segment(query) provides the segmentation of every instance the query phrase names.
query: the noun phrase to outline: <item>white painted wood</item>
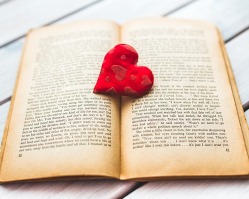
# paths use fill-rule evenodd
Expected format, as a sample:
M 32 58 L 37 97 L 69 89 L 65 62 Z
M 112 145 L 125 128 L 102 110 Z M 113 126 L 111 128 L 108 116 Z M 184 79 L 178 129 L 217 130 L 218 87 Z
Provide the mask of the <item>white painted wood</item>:
M 227 51 L 229 56 L 236 82 L 239 92 L 242 103 L 243 104 L 249 101 L 249 58 L 248 54 L 249 50 L 249 30 L 248 30 L 226 44 Z
M 236 180 L 232 179 L 227 180 L 172 180 L 155 182 L 151 182 L 146 184 L 133 192 L 124 198 L 127 199 L 139 198 L 148 199 L 155 198 L 159 199 L 163 198 L 172 199 L 170 198 L 179 199 L 218 199 L 216 198 L 225 199 L 232 199 L 236 198 L 243 199 L 249 199 L 249 179 L 238 179 Z
M 7 102 L 0 106 L 0 140 L 2 140 L 3 133 L 5 124 L 7 117 L 8 112 L 10 104 L 10 101 Z
M 248 54 L 249 48 L 249 31 L 247 31 L 237 37 L 226 44 L 226 48 L 228 52 L 229 58 L 231 62 L 236 81 L 242 103 L 243 104 L 249 101 L 249 84 L 248 80 L 249 74 L 249 66 L 248 68 L 249 58 Z M 21 51 L 25 40 L 24 39 L 20 39 L 6 46 L 0 50 L 0 88 L 1 92 L 0 93 L 0 101 L 5 99 L 12 95 L 18 67 L 21 55 Z
M 0 94 L 0 101 L 1 101 L 7 98 L 12 95 L 14 87 L 16 77 L 19 64 L 21 56 L 22 50 L 25 40 L 24 38 L 16 41 L 2 48 L 0 48 Z
M 146 16 L 158 16 L 168 12 L 172 9 L 174 9 L 183 4 L 189 1 L 174 1 L 172 0 L 164 1 L 160 0 L 156 5 L 153 0 L 146 0 L 145 3 L 134 4 L 132 0 L 124 0 L 118 1 L 110 0 L 101 2 L 87 9 L 72 15 L 64 19 L 59 21 L 58 23 L 63 23 L 76 20 L 81 20 L 91 18 L 103 18 L 116 21 L 120 23 L 131 18 Z M 0 90 L 4 92 L 0 92 L 0 101 L 8 97 L 12 94 L 13 87 L 16 75 L 18 65 L 20 58 L 21 51 L 23 44 L 23 39 L 16 41 L 5 47 L 0 50 L 0 65 L 2 68 L 0 72 Z M 210 7 L 212 5 L 209 3 L 203 4 L 207 1 L 200 0 L 190 4 L 182 9 L 176 12 L 176 14 L 171 14 L 170 16 L 189 18 L 191 13 L 196 13 L 194 17 L 199 18 L 202 16 L 197 8 L 201 9 L 200 7 L 205 5 Z M 234 18 L 239 19 L 235 16 L 239 15 L 240 17 L 242 13 L 246 11 L 245 10 L 234 14 L 233 17 L 223 17 L 220 23 L 227 23 L 229 22 L 229 26 L 233 26 L 237 26 L 232 19 Z M 203 15 L 210 20 L 215 19 L 220 17 L 220 13 L 211 13 Z M 225 6 L 233 4 L 229 0 L 227 5 L 223 1 L 219 1 L 219 5 L 224 9 L 224 7 L 231 12 L 231 8 Z M 246 89 L 242 88 L 246 92 L 240 91 L 242 101 L 245 102 L 247 99 L 247 95 Z M 103 12 L 106 10 L 110 9 L 111 7 L 114 12 Z M 240 80 L 240 74 L 236 75 L 236 80 Z M 239 66 L 237 72 L 243 74 L 242 69 L 241 71 Z M 226 29 L 224 29 L 222 34 L 226 35 Z M 245 93 L 246 97 L 242 97 L 242 93 Z M 241 89 L 238 83 L 239 92 Z M 122 9 L 124 14 L 120 14 Z M 229 53 L 229 56 L 233 55 L 233 53 Z M 218 6 L 215 10 L 219 10 Z M 242 14 L 243 17 L 247 14 Z M 184 12 L 185 9 L 188 12 Z M 230 29 L 234 31 L 231 27 Z M 143 11 L 140 9 L 143 8 Z
M 177 18 L 194 19 L 199 19 L 211 21 L 215 23 L 220 29 L 222 33 L 225 40 L 226 40 L 237 34 L 240 31 L 249 26 L 249 1 L 245 0 L 200 0 L 192 3 L 187 6 L 183 9 L 181 9 L 169 15 L 171 17 Z
M 132 182 L 126 182 L 111 180 L 89 180 L 91 181 L 68 182 L 27 183 L 23 183 L 4 185 L 0 186 L 0 198 L 87 198 L 115 198 L 127 192 L 136 183 Z M 202 180 L 194 181 L 186 180 L 184 181 L 172 181 L 149 183 L 132 193 L 128 198 L 174 198 L 191 198 L 203 196 L 208 196 L 214 198 L 214 196 L 222 198 L 230 196 L 234 196 L 242 198 L 248 194 L 249 185 L 248 181 L 242 180 L 236 180 L 214 181 Z M 158 16 L 166 13 L 180 5 L 183 1 L 176 6 L 172 6 L 171 9 L 167 10 L 174 2 L 170 0 L 171 4 L 166 1 L 145 1 L 146 5 L 141 3 L 135 3 L 127 0 L 120 4 L 115 1 L 111 1 L 101 2 L 86 10 L 73 15 L 60 21 L 60 23 L 68 22 L 74 20 L 80 20 L 90 18 L 103 18 L 113 20 L 121 23 L 131 18 L 146 16 Z M 11 96 L 17 69 L 24 40 L 21 39 L 1 49 L 0 50 L 0 101 Z M 240 80 L 241 73 L 240 66 L 241 62 L 235 61 L 241 57 L 235 55 L 234 48 L 239 48 L 243 39 L 240 42 L 239 37 L 230 42 L 236 41 L 231 47 L 227 46 L 232 65 L 236 64 L 236 69 L 233 65 L 234 70 L 237 70 L 236 81 Z M 3 128 L 3 124 L 8 111 L 9 102 L 0 107 L 0 127 L 1 133 Z M 248 57 L 242 54 L 244 62 L 242 63 L 247 63 Z M 249 119 L 248 110 L 246 114 Z M 197 10 L 192 10 L 192 12 L 197 12 Z M 190 5 L 183 9 L 183 10 L 190 6 Z M 247 49 L 245 45 L 243 48 Z
M 114 0 L 107 0 L 99 3 L 92 7 L 91 7 L 83 12 L 79 12 L 69 17 L 59 21 L 59 23 L 64 23 L 69 22 L 74 20 L 93 19 L 105 19 L 114 21 L 121 24 L 128 20 L 136 18 L 145 17 L 161 16 L 183 5 L 192 1 L 193 0 L 159 0 L 155 1 L 151 0 L 118 0 L 120 1 Z
M 109 0 L 107 1 L 103 1 L 93 6 L 69 16 L 64 19 L 58 21 L 56 24 L 60 23 L 64 23 L 78 20 L 91 19 L 97 18 L 108 19 L 120 23 L 129 19 L 138 17 L 151 16 L 159 16 L 171 11 L 184 4 L 191 0 L 158 0 L 156 4 L 154 0 L 137 0 L 135 4 L 133 0 L 122 0 L 118 1 L 114 0 Z M 22 49 L 24 43 L 24 39 L 18 39 L 18 40 L 0 49 L 0 90 L 1 90 L 0 97 L 0 101 L 1 101 L 12 95 L 14 84 L 16 77 Z M 0 41 L 1 39 L 1 33 L 0 35 Z
M 0 198 L 74 198 L 118 198 L 129 191 L 136 183 L 132 182 L 111 180 L 88 180 L 90 181 L 68 182 L 26 183 L 22 183 L 5 185 L 0 186 Z M 0 79 L 1 101 L 11 95 L 13 89 L 22 48 L 24 43 L 24 39 L 19 39 L 1 49 L 0 50 Z M 155 16 L 157 12 L 164 14 L 164 11 L 168 12 L 175 8 L 190 0 L 184 0 L 172 1 L 174 0 L 161 1 L 157 4 L 153 3 L 155 1 L 147 0 L 144 5 L 142 0 L 134 4 L 131 0 L 125 5 L 131 5 L 126 7 L 126 11 L 122 13 L 118 12 L 110 17 L 114 22 L 116 18 L 122 21 L 122 16 L 126 20 L 125 16 L 136 17 L 136 14 L 145 13 L 138 16 L 145 16 L 152 10 Z M 85 18 L 89 17 L 92 18 L 101 18 L 101 13 L 106 10 L 123 10 L 124 2 L 120 4 L 115 1 L 109 1 L 100 9 L 98 8 L 90 14 L 87 14 Z M 0 130 L 3 131 L 4 125 L 10 102 L 8 102 L 1 106 L 0 107 L 0 114 L 3 118 L 0 118 Z M 71 15 L 69 21 L 85 19 L 80 15 Z M 40 26 L 44 24 L 35 22 L 34 27 Z M 22 29 L 23 33 L 27 30 Z M 145 8 L 141 10 L 141 6 Z M 129 11 L 129 15 L 125 14 Z M 84 10 L 80 13 L 86 12 Z
M 21 36 L 26 34 L 29 29 L 38 27 L 47 24 L 64 16 L 97 0 L 69 0 L 71 1 L 63 0 L 19 0 L 14 0 L 7 2 L 3 3 L 0 7 L 0 22 L 1 26 L 0 31 L 0 46 Z
M 63 181 L 51 182 L 29 183 L 21 183 L 1 185 L 0 188 L 0 198 L 3 199 L 37 199 L 51 198 L 56 199 L 63 198 L 70 199 L 81 198 L 79 199 L 88 198 L 101 198 L 105 199 L 114 198 L 118 198 L 125 193 L 133 186 L 134 182 L 123 181 L 113 180 L 86 180 L 82 181 Z
M 0 5 L 4 3 L 6 3 L 10 0 L 0 0 Z
M 248 125 L 249 123 L 249 111 L 248 109 L 245 113 L 246 118 Z

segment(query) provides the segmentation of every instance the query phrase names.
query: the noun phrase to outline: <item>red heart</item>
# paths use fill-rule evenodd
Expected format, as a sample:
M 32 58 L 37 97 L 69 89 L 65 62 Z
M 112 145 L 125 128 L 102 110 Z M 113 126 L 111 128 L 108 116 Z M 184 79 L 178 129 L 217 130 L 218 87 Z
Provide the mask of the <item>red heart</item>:
M 94 89 L 94 93 L 105 93 L 114 95 L 131 96 L 140 96 L 148 92 L 152 86 L 154 82 L 154 77 L 150 69 L 144 66 L 136 66 L 138 59 L 138 54 L 134 48 L 126 44 L 119 44 L 110 50 L 106 55 L 103 62 L 100 74 Z

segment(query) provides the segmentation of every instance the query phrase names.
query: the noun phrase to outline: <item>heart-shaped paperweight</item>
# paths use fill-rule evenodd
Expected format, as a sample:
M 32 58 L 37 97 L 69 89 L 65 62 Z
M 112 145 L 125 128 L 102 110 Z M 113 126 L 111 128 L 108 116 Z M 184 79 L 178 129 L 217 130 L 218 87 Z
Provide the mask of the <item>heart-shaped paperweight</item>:
M 148 92 L 152 86 L 154 82 L 154 78 L 153 74 L 150 69 L 144 66 L 136 66 L 138 59 L 138 54 L 135 49 L 131 46 L 126 44 L 118 44 L 108 52 L 104 58 L 101 70 L 96 84 L 93 93 L 101 93 L 114 95 L 127 96 L 140 96 Z

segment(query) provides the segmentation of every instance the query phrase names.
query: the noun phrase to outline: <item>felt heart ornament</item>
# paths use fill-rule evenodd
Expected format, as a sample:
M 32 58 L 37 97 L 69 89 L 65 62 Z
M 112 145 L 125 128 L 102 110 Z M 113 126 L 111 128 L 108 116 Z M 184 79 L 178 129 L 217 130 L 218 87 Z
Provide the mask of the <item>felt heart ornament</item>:
M 151 88 L 154 82 L 154 78 L 153 74 L 150 69 L 144 66 L 136 66 L 138 59 L 138 54 L 135 49 L 131 46 L 126 44 L 119 44 L 113 48 L 105 55 L 101 70 L 96 84 L 94 88 L 94 93 L 101 93 L 114 95 L 127 96 L 140 96 L 148 92 Z

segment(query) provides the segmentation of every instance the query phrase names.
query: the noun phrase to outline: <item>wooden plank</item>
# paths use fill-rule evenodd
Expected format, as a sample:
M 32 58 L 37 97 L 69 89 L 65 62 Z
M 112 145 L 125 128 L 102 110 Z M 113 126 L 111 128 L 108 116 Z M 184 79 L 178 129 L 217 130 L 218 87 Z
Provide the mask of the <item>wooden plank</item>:
M 133 182 L 122 181 L 114 180 L 85 180 L 81 181 L 65 181 L 51 182 L 29 183 L 21 183 L 1 185 L 0 188 L 0 199 L 13 199 L 20 198 L 31 199 L 36 198 L 34 199 L 55 198 L 119 198 L 125 193 L 133 186 Z
M 248 124 L 249 122 L 249 111 L 248 109 L 245 113 L 246 119 Z
M 0 5 L 1 5 L 8 2 L 9 1 L 11 0 L 0 0 Z
M 249 14 L 248 10 L 249 6 L 249 1 L 239 0 L 200 0 L 192 3 L 187 6 L 183 9 L 181 9 L 169 15 L 171 17 L 177 18 L 194 19 L 199 19 L 211 21 L 217 25 L 220 29 L 222 33 L 225 40 L 228 40 L 233 37 L 239 32 L 243 30 L 249 26 Z
M 96 198 L 118 198 L 130 192 L 130 190 L 134 188 L 135 182 L 120 181 L 112 180 L 92 180 L 90 181 L 71 182 L 35 183 L 22 183 L 6 185 L 2 185 L 0 188 L 0 198 L 14 198 L 18 197 L 29 198 L 80 198 L 84 197 L 87 198 L 91 197 Z M 118 12 L 109 19 L 114 19 L 118 16 L 119 20 L 126 16 L 127 11 L 134 18 L 138 12 L 139 13 L 141 6 L 144 5 L 143 11 L 145 12 L 143 16 L 147 15 L 151 10 L 155 15 L 160 8 L 162 13 L 164 11 L 170 12 L 171 10 L 176 8 L 184 3 L 189 2 L 189 0 L 177 0 L 179 1 L 170 0 L 164 1 L 160 0 L 160 7 L 151 0 L 146 0 L 145 3 L 141 0 L 135 4 L 130 0 L 128 1 L 122 1 L 123 4 L 116 3 L 116 1 L 107 1 L 107 3 L 102 5 L 101 10 L 99 7 L 91 11 L 91 18 L 101 18 L 100 13 L 98 12 L 105 10 L 123 10 L 124 3 L 127 2 L 126 10 L 123 14 Z M 2 100 L 8 98 L 5 96 L 10 96 L 12 92 L 15 80 L 18 64 L 20 59 L 21 51 L 24 43 L 24 39 L 20 39 L 0 49 L 0 65 L 2 66 L 0 74 L 0 84 L 1 94 L 4 93 L 1 97 Z M 0 123 L 1 129 L 1 133 L 3 128 L 8 110 L 9 102 L 1 106 L 0 107 L 0 113 L 3 117 Z M 76 14 L 69 17 L 68 21 L 85 19 L 81 15 Z M 163 4 L 167 9 L 162 9 Z M 88 13 L 85 18 L 89 17 Z M 147 12 L 144 11 L 147 9 Z
M 140 198 L 146 199 L 155 198 L 177 198 L 192 199 L 196 199 L 203 198 L 201 199 L 219 198 L 248 198 L 249 188 L 249 179 L 236 179 L 238 180 L 231 179 L 228 180 L 173 180 L 167 181 L 151 182 L 146 184 L 128 195 L 125 199 Z
M 13 90 L 19 64 L 23 46 L 25 41 L 25 39 L 24 38 L 16 41 L 2 48 L 0 48 L 0 64 L 1 68 L 0 73 L 0 91 L 1 89 L 0 98 L 0 102 L 12 95 Z
M 249 45 L 247 45 L 249 42 L 249 30 L 248 30 L 226 44 L 226 46 L 228 53 L 232 66 L 236 81 L 240 95 L 242 103 L 243 104 L 249 101 L 249 86 L 248 82 L 249 70 L 247 63 L 249 63 L 249 58 L 247 54 L 249 50 Z M 0 97 L 0 101 L 5 99 L 12 95 L 14 84 L 16 77 L 17 70 L 21 54 L 21 51 L 24 43 L 24 39 L 20 39 L 6 46 L 0 50 L 0 64 L 1 68 L 0 75 L 0 91 L 1 89 Z
M 151 16 L 158 16 L 164 13 L 170 12 L 170 9 L 174 9 L 189 1 L 174 1 L 175 5 L 172 0 L 158 2 L 156 5 L 154 1 L 148 0 L 144 3 L 138 3 L 133 5 L 133 1 L 129 0 L 116 1 L 111 0 L 102 2 L 101 2 L 92 7 L 89 8 L 83 12 L 79 12 L 72 15 L 71 16 L 59 21 L 58 23 L 63 23 L 71 21 L 84 19 L 91 18 L 103 18 L 112 20 L 114 18 L 116 22 L 121 22 L 126 20 L 132 17 L 134 18 L 140 16 L 140 17 L 148 15 Z M 13 87 L 16 75 L 17 68 L 22 47 L 24 41 L 21 39 L 5 47 L 0 50 L 0 65 L 4 66 L 0 73 L 0 90 L 5 91 L 0 93 L 0 101 L 4 100 L 12 94 Z M 202 3 L 207 1 L 202 0 L 190 4 L 183 9 L 181 9 L 174 14 L 169 15 L 171 16 L 189 18 L 191 13 L 198 13 L 200 14 L 191 17 L 201 18 L 201 13 L 197 10 L 202 6 L 206 5 L 210 7 L 210 3 Z M 233 30 L 232 26 L 237 24 L 237 21 L 231 20 L 234 18 L 238 19 L 235 14 L 232 16 L 228 15 L 221 19 L 219 18 L 220 14 L 218 13 L 214 13 L 211 15 L 205 14 L 205 19 L 213 20 L 211 19 L 220 19 L 225 25 L 228 27 L 227 23 L 229 22 L 230 29 Z M 111 7 L 111 8 L 115 8 L 116 5 L 117 9 L 111 9 L 121 11 L 117 8 L 122 8 L 123 12 L 128 14 L 124 15 L 111 12 L 101 12 L 101 10 L 106 10 Z M 226 4 L 222 1 L 224 5 L 220 6 L 224 9 L 231 10 L 228 6 L 232 4 L 229 0 L 230 3 Z M 247 96 L 243 97 L 241 94 L 241 98 L 244 103 L 247 99 Z M 226 35 L 226 28 L 224 30 L 221 25 L 220 25 L 224 35 Z M 242 88 L 245 92 L 241 91 L 240 93 L 246 93 L 246 89 L 239 87 L 239 92 Z M 188 10 L 184 16 L 184 10 Z M 236 70 L 242 74 L 240 69 Z M 195 9 L 194 11 L 190 12 L 191 9 Z M 141 14 L 139 13 L 146 13 L 146 15 Z M 229 55 L 233 55 L 233 53 L 229 53 Z M 144 8 L 141 12 L 141 7 Z M 134 9 L 129 9 L 132 7 Z M 165 7 L 166 9 L 161 9 Z M 245 14 L 241 15 L 244 16 Z M 218 10 L 220 9 L 216 8 Z
M 83 181 L 79 182 L 65 182 L 43 183 L 23 183 L 11 185 L 4 185 L 0 187 L 0 198 L 16 198 L 16 196 L 27 198 L 32 198 L 35 196 L 40 197 L 60 197 L 77 198 L 85 196 L 88 197 L 106 197 L 111 198 L 116 197 L 115 193 L 119 193 L 118 194 L 126 193 L 134 184 L 130 184 L 127 186 L 123 186 L 123 182 L 117 181 Z M 12 76 L 13 80 L 12 83 L 14 83 L 17 65 L 19 61 L 20 53 L 23 44 L 23 40 L 18 40 L 19 43 L 14 44 L 12 43 L 13 46 L 9 46 L 8 50 L 4 49 L 3 51 L 0 51 L 0 64 L 2 67 L 2 63 L 7 63 L 3 66 L 8 67 L 12 64 L 14 69 L 11 73 L 11 76 L 7 69 L 5 75 L 0 75 L 0 79 L 6 75 L 10 75 L 6 79 L 7 84 L 11 84 L 11 81 L 7 79 Z M 196 190 L 195 188 L 199 184 L 193 184 L 193 181 L 185 181 L 184 187 Z M 154 193 L 153 188 L 148 188 L 148 191 L 141 195 L 142 197 L 146 197 L 146 193 L 150 192 Z M 84 19 L 84 16 L 76 14 L 79 16 L 71 20 L 80 19 Z M 202 187 L 197 189 L 205 189 L 205 183 L 200 182 Z M 153 196 L 165 198 L 165 195 L 159 194 Z M 1 60 L 6 56 L 9 57 L 7 62 Z M 181 196 L 186 197 L 187 192 L 183 192 Z M 180 190 L 175 188 L 172 192 L 174 193 Z M 15 49 L 15 45 L 19 46 L 19 50 Z M 102 12 L 100 8 L 97 8 L 98 12 Z M 0 115 L 3 115 L 3 113 L 0 108 Z M 233 188 L 237 191 L 241 191 L 235 187 L 235 188 Z M 91 16 L 96 18 L 97 14 Z M 111 188 L 111 194 L 109 195 L 109 190 Z M 196 196 L 198 199 L 200 195 L 196 194 Z M 122 21 L 122 18 L 116 20 Z M 228 186 L 232 189 L 234 186 Z M 241 189 L 243 193 L 243 191 L 245 186 Z M 216 188 L 210 187 L 211 190 Z M 64 22 L 68 20 L 65 18 Z M 206 187 L 211 185 L 209 183 Z M 98 191 L 101 193 L 97 195 Z M 0 81 L 0 87 L 2 84 Z M 186 187 L 188 183 L 189 187 Z M 134 197 L 138 197 L 135 194 Z M 179 184 L 178 180 L 176 183 Z M 131 199 L 132 195 L 129 196 Z M 5 105 L 8 107 L 8 104 Z M 112 192 L 113 190 L 116 192 Z M 101 13 L 98 14 L 102 15 Z M 8 52 L 11 54 L 6 53 Z M 11 92 L 12 94 L 12 87 Z M 113 9 L 115 8 L 111 7 Z M 11 52 L 12 50 L 13 54 Z M 165 187 L 162 188 L 165 189 Z
M 110 0 L 101 2 L 85 10 L 75 13 L 64 19 L 58 21 L 56 24 L 92 18 L 100 18 L 112 20 L 120 23 L 130 18 L 142 17 L 147 15 L 152 16 L 159 16 L 165 13 L 175 9 L 191 1 L 189 0 L 160 0 L 156 3 L 152 0 L 139 0 L 134 4 L 134 0 L 122 0 L 120 1 Z M 0 90 L 2 91 L 0 94 L 0 102 L 5 99 L 12 95 L 15 80 L 22 49 L 24 43 L 24 39 L 19 39 L 6 46 L 0 49 L 0 66 L 2 67 L 0 73 Z M 111 12 L 101 12 L 104 10 L 109 10 L 108 9 L 115 10 L 115 15 Z M 120 13 L 121 8 L 123 12 Z
M 249 101 L 249 66 L 248 68 L 249 58 L 248 54 L 249 50 L 249 30 L 247 30 L 239 36 L 234 39 L 226 44 L 226 46 L 229 57 L 233 70 L 233 71 L 236 81 L 242 103 L 243 104 Z
M 9 108 L 10 104 L 10 101 L 7 102 L 0 106 L 0 140 L 2 140 L 3 133 L 4 129 L 4 126 L 6 121 Z
M 244 111 L 245 111 L 249 109 L 249 101 L 247 102 L 244 104 L 243 103 L 243 107 Z
M 101 19 L 105 19 L 114 21 L 121 24 L 128 20 L 136 18 L 145 17 L 161 16 L 174 10 L 184 5 L 189 3 L 194 0 L 157 0 L 156 2 L 151 0 L 118 0 L 120 1 L 112 0 L 107 0 L 109 1 L 104 1 L 97 4 L 93 7 L 91 7 L 83 12 L 79 12 L 69 17 L 59 21 L 58 23 L 63 23 L 70 22 L 74 20 L 93 19 L 91 18 Z
M 4 3 L 0 6 L 0 22 L 1 26 L 0 31 L 0 46 L 1 46 L 17 38 L 26 34 L 29 29 L 38 27 L 52 22 L 59 19 L 64 16 L 76 11 L 77 10 L 94 2 L 97 2 L 97 0 L 69 0 L 71 1 L 63 0 L 35 0 L 37 1 L 29 0 L 14 0 L 16 1 L 11 1 Z
M 167 13 L 181 5 L 189 3 L 186 7 L 168 15 L 171 17 L 178 17 L 200 19 L 212 21 L 217 24 L 217 25 L 223 33 L 224 39 L 229 39 L 249 25 L 249 21 L 247 20 L 249 17 L 249 13 L 247 7 L 249 7 L 249 1 L 245 2 L 241 0 L 235 2 L 234 0 L 210 1 L 204 0 L 196 1 L 192 3 L 186 1 L 176 3 L 171 1 L 167 2 L 167 10 L 163 9 L 164 8 L 163 3 L 166 7 L 166 1 L 157 2 L 157 5 L 153 5 L 156 3 L 146 0 L 148 1 L 141 3 L 141 5 L 145 4 L 147 6 L 140 6 L 138 9 L 136 6 L 132 6 L 133 1 L 125 0 L 120 1 L 108 1 L 102 2 L 93 7 L 88 9 L 84 12 L 80 12 L 73 15 L 58 22 L 58 23 L 62 23 L 69 22 L 72 20 L 86 19 L 90 18 L 96 14 L 96 12 L 98 13 L 97 18 L 112 20 L 118 23 L 122 23 L 126 21 L 137 17 L 150 16 L 160 16 Z M 249 101 L 249 90 L 245 86 L 249 87 L 244 76 L 249 75 L 249 73 L 244 73 L 244 68 L 249 72 L 249 67 L 239 66 L 243 63 L 245 65 L 246 62 L 240 62 L 237 60 L 241 60 L 236 57 L 236 53 L 232 46 L 228 51 L 233 69 L 236 69 L 235 74 L 237 84 L 239 92 L 241 96 L 242 104 Z M 115 10 L 114 8 L 112 12 L 101 12 L 105 6 L 107 8 L 112 7 L 120 6 L 122 7 L 122 11 L 126 13 L 125 17 L 119 14 L 120 10 Z M 249 59 L 246 53 L 249 47 L 245 41 L 244 46 L 245 49 L 242 54 L 237 54 L 238 55 L 242 55 L 244 59 Z M 249 39 L 246 35 L 245 37 L 238 41 L 233 46 L 240 46 L 239 42 L 245 39 L 249 40 Z M 143 12 L 138 12 L 146 7 L 151 9 L 144 9 Z M 226 9 L 229 12 L 225 12 L 221 17 L 220 13 L 223 13 Z M 202 10 L 205 9 L 205 13 L 203 16 Z M 214 5 L 216 9 L 213 13 L 213 9 Z M 130 7 L 133 7 L 132 11 L 131 11 Z M 239 47 L 237 47 L 237 49 L 242 49 Z M 241 4 L 237 6 L 237 4 Z

